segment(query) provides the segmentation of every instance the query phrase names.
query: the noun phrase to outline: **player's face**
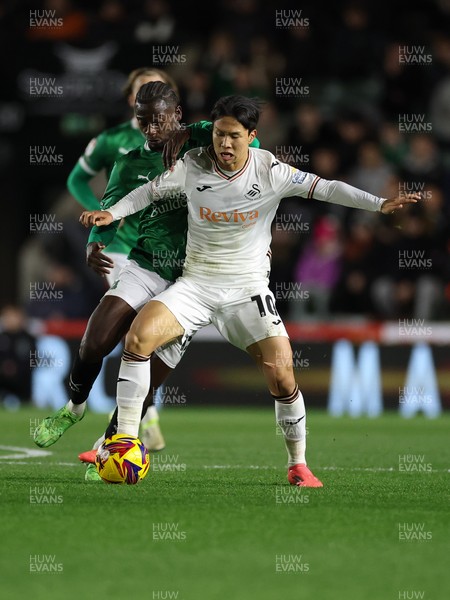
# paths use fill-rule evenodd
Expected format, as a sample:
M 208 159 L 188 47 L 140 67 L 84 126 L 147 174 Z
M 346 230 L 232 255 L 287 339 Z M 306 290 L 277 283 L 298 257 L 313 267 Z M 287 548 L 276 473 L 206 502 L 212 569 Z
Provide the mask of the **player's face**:
M 148 144 L 151 149 L 157 151 L 161 151 L 164 145 L 170 138 L 180 127 L 181 111 L 181 107 L 170 104 L 163 100 L 159 99 L 145 103 L 136 103 L 135 108 L 135 115 L 140 129 L 146 138 Z
M 244 165 L 248 156 L 248 145 L 252 142 L 256 135 L 256 130 L 250 131 L 244 128 L 244 126 L 232 117 L 226 116 L 215 121 L 213 127 L 213 147 L 219 164 L 224 170 L 233 171 L 241 169 Z

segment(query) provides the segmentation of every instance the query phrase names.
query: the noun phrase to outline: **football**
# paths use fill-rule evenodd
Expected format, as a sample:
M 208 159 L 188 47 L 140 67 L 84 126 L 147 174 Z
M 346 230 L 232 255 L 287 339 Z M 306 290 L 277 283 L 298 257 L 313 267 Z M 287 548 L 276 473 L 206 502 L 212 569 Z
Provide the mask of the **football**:
M 124 434 L 117 434 L 109 438 L 105 439 L 98 449 L 95 460 L 97 471 L 104 482 L 114 484 L 127 484 L 131 485 L 136 484 L 144 478 L 148 472 L 150 463 L 149 452 L 139 438 Z

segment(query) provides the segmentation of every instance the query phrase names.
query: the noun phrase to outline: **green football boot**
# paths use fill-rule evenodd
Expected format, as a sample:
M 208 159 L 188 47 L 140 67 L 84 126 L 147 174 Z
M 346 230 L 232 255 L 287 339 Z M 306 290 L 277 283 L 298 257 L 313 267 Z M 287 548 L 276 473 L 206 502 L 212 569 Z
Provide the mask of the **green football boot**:
M 98 473 L 98 472 L 95 464 L 89 463 L 87 466 L 85 474 L 85 481 L 103 481 Z
M 79 417 L 75 415 L 64 406 L 52 416 L 46 418 L 36 429 L 34 435 L 34 441 L 37 446 L 45 448 L 50 446 L 57 442 L 64 432 L 74 424 L 82 420 L 86 411 Z

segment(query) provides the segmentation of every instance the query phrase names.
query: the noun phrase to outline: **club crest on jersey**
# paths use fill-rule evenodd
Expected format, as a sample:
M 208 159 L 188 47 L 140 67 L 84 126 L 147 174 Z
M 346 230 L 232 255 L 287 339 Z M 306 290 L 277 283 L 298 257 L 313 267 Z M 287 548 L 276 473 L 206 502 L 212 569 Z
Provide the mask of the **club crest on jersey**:
M 252 185 L 250 190 L 248 190 L 244 197 L 250 200 L 260 199 L 261 195 L 261 191 L 258 185 L 256 183 Z
M 292 179 L 292 183 L 297 184 L 302 184 L 305 179 L 307 175 L 307 173 L 302 171 L 296 170 L 293 175 Z

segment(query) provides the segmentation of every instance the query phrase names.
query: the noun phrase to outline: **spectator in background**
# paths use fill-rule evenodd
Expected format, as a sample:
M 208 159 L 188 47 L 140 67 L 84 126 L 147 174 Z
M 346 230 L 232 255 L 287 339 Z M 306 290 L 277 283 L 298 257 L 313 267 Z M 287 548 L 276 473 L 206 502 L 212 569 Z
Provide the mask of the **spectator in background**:
M 438 145 L 428 133 L 419 133 L 413 135 L 410 140 L 408 151 L 400 167 L 400 176 L 406 181 L 415 182 L 420 185 L 431 184 L 438 185 L 442 185 L 443 181 L 443 167 Z M 420 191 L 418 188 L 412 191 Z
M 20 307 L 13 305 L 8 305 L 3 307 L 0 313 L 0 401 L 8 408 L 16 408 L 22 403 L 30 403 L 31 395 L 31 360 L 36 354 L 36 340 L 29 330 L 25 313 Z
M 29 27 L 27 34 L 30 41 L 69 41 L 74 42 L 82 40 L 88 32 L 89 26 L 89 18 L 86 11 L 82 10 L 71 0 L 44 0 L 42 14 L 54 14 L 56 18 L 61 19 L 61 24 L 55 27 Z
M 228 95 L 233 93 L 233 86 L 232 82 L 235 75 L 236 68 L 240 61 L 237 50 L 235 40 L 229 31 L 222 29 L 216 29 L 211 32 L 207 45 L 199 61 L 199 67 L 207 73 L 210 79 L 211 94 L 214 98 Z
M 258 138 L 263 140 L 264 149 L 271 151 L 276 155 L 278 154 L 277 149 L 281 148 L 286 138 L 286 125 L 280 114 L 278 107 L 274 102 L 269 101 L 264 103 L 263 108 L 258 126 Z
M 176 20 L 172 12 L 171 6 L 167 0 L 144 0 L 144 2 L 139 4 L 139 9 L 133 17 L 135 23 L 132 34 L 135 41 L 140 44 L 168 44 L 173 37 L 176 25 Z
M 284 76 L 289 77 L 300 77 L 305 78 L 305 82 L 310 84 L 314 81 L 321 81 L 326 65 L 324 53 L 325 47 L 323 44 L 317 44 L 316 41 L 319 30 L 321 19 L 319 14 L 320 10 L 313 6 L 304 9 L 302 3 L 302 13 L 300 19 L 304 22 L 304 26 L 289 27 L 287 30 L 281 29 L 278 36 L 279 40 L 279 45 L 283 48 L 286 64 L 284 71 Z
M 184 111 L 188 118 L 188 122 L 195 122 L 209 119 L 208 107 L 212 102 L 210 95 L 210 81 L 207 73 L 204 70 L 198 69 L 191 71 L 184 78 L 182 84 L 182 95 L 184 99 Z
M 337 139 L 337 135 L 331 128 L 325 119 L 318 105 L 312 102 L 307 101 L 298 103 L 294 110 L 287 136 L 287 146 L 297 147 L 300 145 L 302 154 L 311 155 L 314 149 L 326 143 L 331 143 Z
M 220 22 L 225 31 L 229 31 L 235 41 L 237 54 L 243 62 L 248 62 L 250 55 L 250 50 L 251 40 L 262 33 L 263 35 L 271 32 L 273 26 L 273 22 L 267 23 L 264 12 L 265 8 L 264 3 L 259 0 L 230 0 L 221 4 L 220 9 Z
M 367 191 L 377 196 L 382 196 L 387 184 L 388 180 L 393 173 L 391 166 L 384 160 L 379 143 L 375 140 L 366 140 L 358 147 L 358 157 L 356 165 L 350 170 L 348 178 L 348 183 L 361 189 L 364 185 Z
M 344 3 L 341 9 L 340 17 L 333 30 L 329 46 L 328 64 L 330 84 L 325 87 L 325 94 L 330 105 L 351 105 L 360 104 L 373 105 L 378 91 L 378 67 L 382 53 L 384 36 L 376 25 L 365 2 L 356 0 L 351 0 Z
M 417 90 L 421 88 L 421 81 L 422 75 L 419 69 L 423 70 L 423 66 L 415 67 L 414 65 L 406 63 L 400 59 L 400 47 L 408 45 L 400 41 L 393 41 L 388 44 L 384 51 L 383 70 L 380 79 L 381 87 L 379 101 L 379 105 L 385 119 L 394 122 L 398 122 L 400 114 L 417 112 L 424 109 L 423 107 L 422 100 L 417 100 L 425 95 L 417 94 Z
M 342 180 L 341 169 L 341 165 L 339 153 L 332 144 L 317 146 L 312 152 L 310 159 L 310 166 L 305 167 L 305 170 L 313 172 L 325 179 L 332 180 Z M 349 210 L 345 207 L 336 205 L 329 207 L 322 205 L 311 207 L 314 212 L 315 217 L 322 215 L 334 215 L 343 221 Z
M 319 146 L 312 152 L 311 159 L 311 169 L 306 169 L 318 174 L 321 177 L 331 180 L 336 179 L 341 179 L 340 175 L 341 169 L 340 162 L 340 158 L 337 150 L 331 145 L 323 145 Z
M 341 167 L 343 176 L 346 178 L 356 163 L 357 164 L 359 148 L 363 141 L 373 136 L 373 130 L 372 125 L 360 110 L 343 108 L 337 113 L 334 120 L 333 127 L 336 139 L 335 146 L 339 154 Z
M 371 282 L 378 271 L 379 260 L 376 255 L 376 247 L 375 232 L 377 224 L 372 215 L 358 215 L 352 217 L 343 236 L 340 275 L 330 296 L 330 309 L 335 317 L 345 316 L 360 315 L 366 318 L 374 318 L 375 311 L 370 294 L 370 288 Z
M 309 318 L 321 319 L 330 317 L 330 297 L 340 275 L 342 246 L 341 245 L 339 220 L 330 215 L 324 215 L 315 223 L 310 240 L 305 245 L 294 268 L 294 280 L 297 285 L 294 289 L 298 296 L 291 299 L 289 315 L 292 320 L 301 322 Z
M 403 162 L 408 151 L 408 144 L 404 134 L 400 130 L 398 120 L 397 122 L 385 121 L 381 124 L 381 128 L 379 134 L 379 138 L 380 150 L 384 158 L 394 169 L 398 169 Z
M 93 17 L 89 31 L 89 38 L 93 44 L 97 44 L 99 40 L 113 40 L 118 43 L 127 43 L 132 35 L 132 32 L 129 15 L 129 11 L 125 4 L 125 0 L 102 0 L 97 12 Z
M 438 83 L 432 93 L 430 101 L 430 120 L 432 124 L 434 134 L 447 153 L 450 153 L 450 73 Z
M 442 218 L 444 214 L 441 188 L 426 185 L 422 191 L 422 201 L 401 215 L 392 215 L 389 220 L 379 219 L 375 229 L 375 243 L 371 260 L 376 268 L 371 270 L 370 285 L 370 296 L 375 318 L 382 319 L 412 318 L 423 319 L 438 319 L 445 318 L 445 289 L 448 279 L 448 250 L 449 230 L 448 221 Z M 392 175 L 382 196 L 389 196 L 392 192 L 397 192 L 404 183 L 398 175 Z M 383 265 L 383 272 L 378 271 L 377 266 Z M 395 223 L 390 223 L 391 218 Z
M 394 230 L 392 239 L 380 239 L 376 254 L 379 260 L 384 266 L 384 274 L 374 278 L 371 288 L 371 295 L 379 318 L 386 319 L 409 318 L 432 320 L 442 317 L 445 282 L 445 265 L 447 261 L 442 237 L 438 235 L 436 224 L 431 221 L 423 205 L 418 205 L 397 218 L 397 226 Z
M 248 63 L 252 71 L 255 85 L 261 92 L 262 97 L 267 98 L 271 98 L 273 93 L 274 82 L 279 73 L 283 71 L 286 62 L 285 55 L 276 46 L 271 38 L 258 35 L 251 39 L 249 51 L 250 52 Z
M 86 263 L 85 257 L 88 232 L 79 226 L 78 220 L 80 212 L 78 204 L 67 193 L 62 195 L 48 213 L 52 219 L 51 224 L 55 226 L 53 230 L 43 224 L 42 230 L 34 233 L 22 248 L 19 257 L 20 289 L 20 306 L 31 317 L 42 319 L 58 318 L 67 319 L 81 319 L 89 317 L 105 290 L 104 282 Z
M 360 0 L 348 0 L 342 7 L 339 21 L 335 28 L 335 36 L 331 43 L 330 65 L 333 73 L 337 78 L 346 83 L 365 81 L 377 70 L 380 54 L 380 49 L 383 38 L 381 31 L 376 27 L 366 4 Z

